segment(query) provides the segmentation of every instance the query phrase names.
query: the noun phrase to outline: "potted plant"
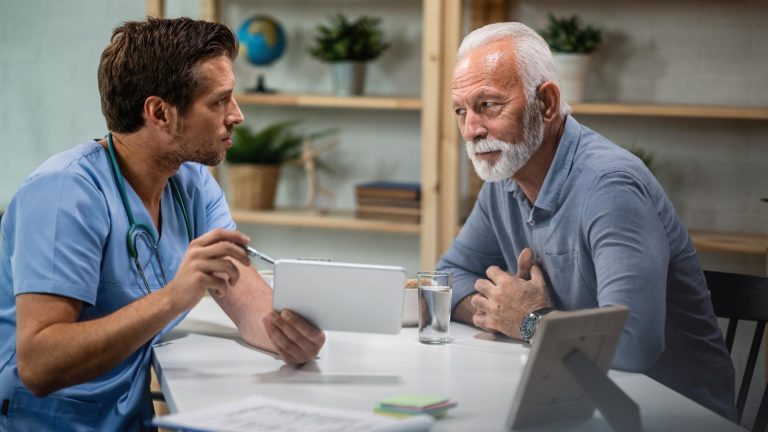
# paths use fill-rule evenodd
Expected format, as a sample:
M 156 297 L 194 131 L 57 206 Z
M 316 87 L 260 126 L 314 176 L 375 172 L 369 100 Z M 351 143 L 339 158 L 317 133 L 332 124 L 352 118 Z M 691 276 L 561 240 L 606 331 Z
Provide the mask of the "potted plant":
M 338 95 L 358 95 L 363 93 L 365 80 L 365 70 L 367 62 L 377 59 L 389 46 L 389 42 L 385 39 L 381 26 L 381 19 L 377 17 L 362 16 L 353 22 L 341 13 L 330 17 L 328 25 L 318 24 L 313 46 L 308 51 L 315 59 L 332 64 L 333 74 L 334 92 Z
M 304 136 L 295 132 L 295 127 L 299 122 L 295 120 L 272 123 L 259 131 L 253 132 L 246 126 L 239 126 L 234 128 L 232 137 L 233 143 L 227 154 L 230 202 L 234 208 L 245 209 L 274 209 L 274 201 L 281 165 L 286 162 L 297 159 L 301 153 Z
M 562 95 L 566 101 L 582 101 L 584 97 L 587 73 L 591 60 L 591 55 L 600 45 L 602 41 L 602 35 L 601 31 L 589 25 L 584 26 L 577 15 L 566 18 L 558 18 L 549 13 L 549 23 L 546 29 L 540 31 L 541 35 L 550 46 L 559 76 Z

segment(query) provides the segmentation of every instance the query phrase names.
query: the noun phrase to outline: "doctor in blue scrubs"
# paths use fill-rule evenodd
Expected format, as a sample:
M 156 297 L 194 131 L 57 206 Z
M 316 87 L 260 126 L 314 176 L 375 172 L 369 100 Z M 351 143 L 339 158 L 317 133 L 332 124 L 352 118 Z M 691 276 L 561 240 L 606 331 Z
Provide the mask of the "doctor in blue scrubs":
M 222 192 L 205 167 L 220 164 L 231 144 L 231 129 L 244 118 L 232 95 L 235 83 L 231 66 L 239 48 L 233 33 L 223 25 L 181 18 L 127 22 L 116 29 L 101 58 L 98 71 L 99 90 L 108 133 L 50 158 L 26 178 L 13 198 L 2 221 L 2 247 L 0 261 L 0 431 L 133 431 L 146 429 L 153 412 L 148 388 L 151 345 L 177 324 L 208 291 L 237 325 L 245 342 L 279 354 L 288 364 L 301 365 L 313 359 L 324 343 L 325 334 L 288 310 L 278 314 L 271 309 L 272 292 L 250 265 L 244 247 L 250 240 L 236 230 Z

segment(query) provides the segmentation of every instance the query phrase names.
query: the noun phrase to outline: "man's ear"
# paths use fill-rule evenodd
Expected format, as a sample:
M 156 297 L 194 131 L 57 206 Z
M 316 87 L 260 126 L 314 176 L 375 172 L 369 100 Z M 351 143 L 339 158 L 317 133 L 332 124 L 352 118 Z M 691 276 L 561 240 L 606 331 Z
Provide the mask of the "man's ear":
M 145 120 L 145 124 L 154 128 L 167 129 L 175 123 L 177 114 L 176 108 L 161 98 L 156 96 L 150 96 L 145 101 L 143 115 Z
M 545 121 L 551 121 L 559 114 L 560 108 L 560 90 L 554 81 L 547 81 L 539 86 L 537 94 L 540 108 Z

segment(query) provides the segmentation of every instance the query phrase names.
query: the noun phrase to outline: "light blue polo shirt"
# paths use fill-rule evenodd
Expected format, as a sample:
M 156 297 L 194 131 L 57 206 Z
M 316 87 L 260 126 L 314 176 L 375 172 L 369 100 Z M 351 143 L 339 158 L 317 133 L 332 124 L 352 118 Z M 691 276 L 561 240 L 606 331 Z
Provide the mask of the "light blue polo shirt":
M 107 151 L 95 141 L 90 141 L 50 158 L 30 174 L 14 196 L 2 220 L 2 249 L 0 253 L 0 401 L 8 401 L 4 413 L 0 415 L 0 430 L 79 430 L 136 430 L 153 415 L 148 385 L 151 345 L 180 321 L 183 315 L 113 369 L 91 381 L 60 390 L 42 398 L 34 397 L 19 379 L 16 362 L 16 327 L 15 296 L 24 293 L 47 293 L 73 298 L 84 302 L 79 321 L 103 317 L 144 296 L 145 286 L 127 252 L 126 239 L 129 223 L 111 170 Z M 235 229 L 222 190 L 203 165 L 185 162 L 175 175 L 189 218 L 194 238 L 218 227 Z M 127 195 L 137 223 L 142 223 L 153 229 L 166 277 L 169 281 L 174 277 L 189 243 L 184 218 L 168 184 L 161 199 L 162 231 L 159 237 L 149 215 L 135 191 L 126 183 Z M 160 289 L 163 282 L 150 254 L 139 255 L 152 290 Z
M 735 418 L 734 397 L 734 369 L 715 318 L 705 279 L 687 231 L 661 186 L 639 159 L 568 116 L 555 156 L 535 203 L 531 205 L 515 181 L 509 180 L 484 184 L 473 211 L 450 248 L 438 263 L 438 270 L 454 272 L 453 306 L 474 291 L 474 283 L 479 278 L 486 279 L 485 270 L 493 264 L 513 273 L 517 273 L 517 257 L 524 248 L 531 247 L 543 271 L 554 306 L 562 310 L 576 310 L 601 306 L 624 305 L 631 309 L 612 366 L 617 369 L 643 373 L 726 417 Z

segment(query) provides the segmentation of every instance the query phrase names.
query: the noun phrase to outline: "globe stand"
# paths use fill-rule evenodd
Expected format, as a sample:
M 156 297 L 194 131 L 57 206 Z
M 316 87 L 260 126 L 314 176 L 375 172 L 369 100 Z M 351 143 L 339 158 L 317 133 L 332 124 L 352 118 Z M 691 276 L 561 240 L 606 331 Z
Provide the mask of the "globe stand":
M 272 94 L 278 92 L 274 89 L 266 87 L 266 79 L 263 73 L 260 73 L 257 77 L 255 87 L 247 89 L 245 90 L 249 93 L 255 93 Z

